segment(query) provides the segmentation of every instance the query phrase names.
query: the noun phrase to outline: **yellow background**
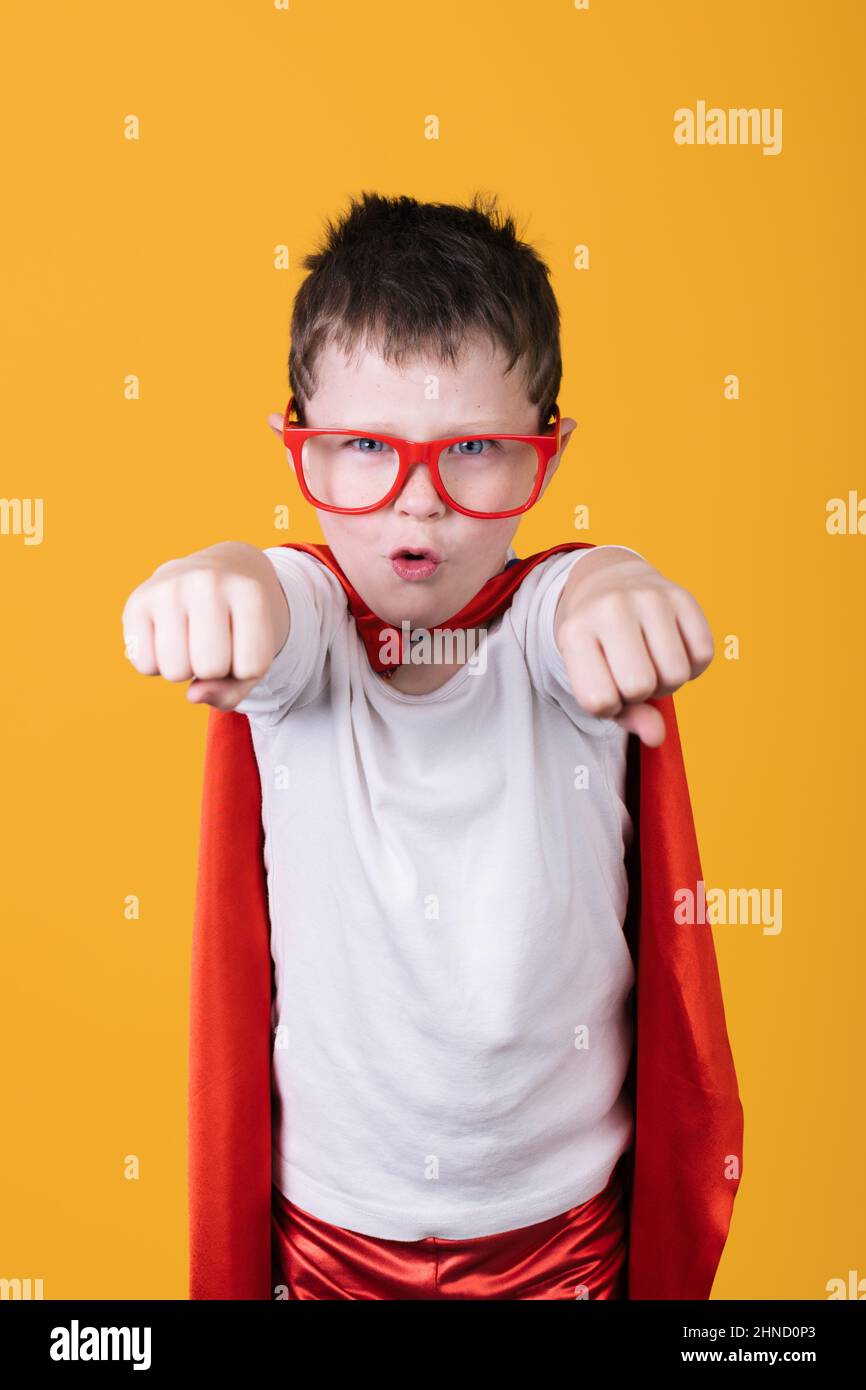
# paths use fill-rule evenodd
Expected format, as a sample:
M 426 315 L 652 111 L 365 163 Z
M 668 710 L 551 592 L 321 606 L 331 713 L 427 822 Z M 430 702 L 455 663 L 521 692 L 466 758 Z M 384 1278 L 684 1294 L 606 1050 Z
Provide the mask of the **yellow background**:
M 767 937 L 758 925 L 716 926 L 715 936 L 746 1120 L 744 1175 L 714 1297 L 825 1299 L 827 1279 L 866 1272 L 863 1190 L 863 864 L 864 536 L 828 536 L 826 501 L 866 487 L 863 450 L 864 196 L 862 80 L 866 8 L 859 0 L 595 1 L 582 13 L 568 0 L 437 2 L 292 0 L 287 13 L 269 3 L 4 4 L 2 57 L 2 496 L 44 498 L 44 543 L 0 535 L 3 617 L 3 1132 L 0 1141 L 0 1276 L 43 1278 L 45 1298 L 186 1298 L 186 1066 L 189 953 L 206 711 L 188 705 L 184 686 L 142 678 L 124 657 L 120 614 L 127 595 L 163 561 L 220 540 L 322 540 L 265 418 L 286 404 L 290 304 L 325 220 L 363 190 L 453 202 L 493 190 L 550 265 L 564 320 L 562 411 L 581 422 L 554 486 L 517 532 L 518 555 L 570 538 L 629 544 L 698 596 L 717 638 L 715 663 L 676 698 L 707 886 L 783 889 L 783 931 Z M 783 108 L 783 149 L 675 146 L 672 112 L 697 103 Z M 274 507 L 290 504 L 291 531 L 274 532 Z M 573 532 L 577 504 L 591 507 L 590 533 Z M 141 375 L 141 400 L 124 400 L 126 374 Z M 590 271 L 572 268 L 577 243 L 590 246 Z M 740 375 L 741 400 L 723 398 L 726 374 Z M 140 1156 L 141 1180 L 124 1180 L 125 1155 Z M 124 898 L 140 894 L 141 920 L 124 919 Z M 140 118 L 141 140 L 123 139 L 123 118 Z M 276 244 L 290 246 L 290 270 L 273 268 Z M 726 635 L 740 636 L 740 660 L 723 658 Z M 442 122 L 438 142 L 423 138 L 430 113 Z

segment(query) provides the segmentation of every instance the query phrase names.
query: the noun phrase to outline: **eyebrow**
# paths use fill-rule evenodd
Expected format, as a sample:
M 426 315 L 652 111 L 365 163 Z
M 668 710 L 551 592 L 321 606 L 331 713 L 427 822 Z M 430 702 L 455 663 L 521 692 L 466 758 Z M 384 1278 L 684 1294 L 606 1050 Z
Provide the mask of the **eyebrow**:
M 490 434 L 496 433 L 501 434 L 515 433 L 515 431 L 504 429 L 499 423 L 485 422 L 468 425 L 463 424 L 453 425 L 445 428 L 434 438 L 446 438 L 457 435 Z M 399 429 L 389 422 L 377 422 L 356 427 L 361 434 L 365 429 L 372 434 L 380 433 L 400 437 L 404 437 Z

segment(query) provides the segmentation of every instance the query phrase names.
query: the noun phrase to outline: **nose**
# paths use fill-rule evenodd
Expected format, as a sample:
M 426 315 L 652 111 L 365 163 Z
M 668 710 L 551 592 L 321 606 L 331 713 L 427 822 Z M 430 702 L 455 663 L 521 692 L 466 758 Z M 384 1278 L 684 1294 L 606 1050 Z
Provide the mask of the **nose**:
M 394 502 L 395 508 L 402 513 L 415 517 L 426 517 L 444 514 L 446 505 L 437 492 L 429 469 L 423 460 L 410 465 L 404 485 Z

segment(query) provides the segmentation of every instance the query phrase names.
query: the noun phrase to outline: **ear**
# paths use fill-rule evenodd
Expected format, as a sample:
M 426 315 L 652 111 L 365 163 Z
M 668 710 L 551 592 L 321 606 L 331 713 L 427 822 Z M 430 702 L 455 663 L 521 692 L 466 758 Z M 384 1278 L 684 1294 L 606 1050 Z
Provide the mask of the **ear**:
M 283 424 L 284 418 L 283 414 L 274 412 L 268 416 L 268 423 L 282 444 L 283 442 Z M 294 458 L 289 450 L 285 447 L 286 460 L 294 473 L 296 472 Z
M 560 420 L 560 457 L 577 425 L 577 421 L 568 416 Z
M 558 467 L 569 440 L 578 422 L 569 416 L 560 419 L 560 448 L 558 454 L 554 455 L 548 463 L 539 499 L 544 495 Z

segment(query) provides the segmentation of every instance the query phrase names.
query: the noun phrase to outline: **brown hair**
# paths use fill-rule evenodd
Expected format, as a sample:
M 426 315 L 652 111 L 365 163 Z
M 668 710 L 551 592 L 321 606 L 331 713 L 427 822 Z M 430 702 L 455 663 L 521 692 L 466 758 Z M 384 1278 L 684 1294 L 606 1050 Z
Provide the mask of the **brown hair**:
M 387 197 L 363 192 L 336 223 L 328 221 L 322 248 L 304 258 L 303 267 L 309 271 L 296 296 L 292 314 L 289 380 L 302 424 L 305 404 L 316 391 L 316 355 L 329 342 L 350 353 L 361 344 L 371 348 L 398 366 L 408 358 L 430 352 L 455 366 L 465 336 L 482 334 L 506 350 L 509 370 L 521 361 L 529 400 L 539 407 L 539 431 L 543 431 L 556 402 L 561 380 L 560 316 L 547 265 L 530 245 L 518 239 L 514 218 L 497 213 L 495 198 L 476 193 L 469 206 L 420 202 L 408 196 Z

